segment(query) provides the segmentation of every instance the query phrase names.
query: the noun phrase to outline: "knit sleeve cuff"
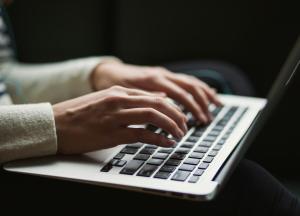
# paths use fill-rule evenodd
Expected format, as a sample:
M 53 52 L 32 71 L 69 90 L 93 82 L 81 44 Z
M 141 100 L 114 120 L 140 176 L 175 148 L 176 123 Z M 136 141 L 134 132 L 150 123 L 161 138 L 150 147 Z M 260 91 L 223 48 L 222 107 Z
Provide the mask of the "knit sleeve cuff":
M 121 60 L 116 57 L 112 56 L 102 56 L 100 57 L 92 57 L 84 58 L 80 59 L 70 60 L 70 62 L 73 66 L 73 68 L 77 68 L 77 70 L 74 70 L 70 75 L 75 78 L 74 79 L 70 78 L 70 80 L 73 80 L 73 85 L 71 86 L 74 86 L 73 90 L 73 94 L 76 95 L 81 95 L 89 93 L 93 91 L 92 86 L 90 80 L 91 74 L 98 64 L 100 64 L 104 62 L 112 61 L 116 61 L 121 62 Z M 80 86 L 80 88 L 77 87 Z
M 54 117 L 51 105 L 48 103 L 40 103 L 42 104 L 25 105 L 3 106 L 0 107 L 0 129 L 1 133 L 0 140 L 0 163 L 6 162 L 14 160 L 56 154 L 57 150 L 57 141 Z

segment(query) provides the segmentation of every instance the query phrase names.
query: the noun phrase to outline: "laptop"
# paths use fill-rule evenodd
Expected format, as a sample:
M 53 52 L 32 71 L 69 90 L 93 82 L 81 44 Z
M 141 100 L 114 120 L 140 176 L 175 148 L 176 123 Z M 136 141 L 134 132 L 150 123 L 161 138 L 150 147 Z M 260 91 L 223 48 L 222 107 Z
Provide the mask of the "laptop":
M 189 119 L 188 125 L 189 129 L 188 133 L 171 148 L 165 148 L 143 143 L 135 143 L 120 145 L 116 147 L 75 156 L 54 156 L 16 161 L 4 165 L 4 169 L 8 171 L 53 178 L 136 191 L 199 201 L 212 200 L 220 191 L 249 146 L 268 118 L 272 111 L 277 105 L 285 90 L 295 75 L 300 69 L 300 37 L 281 70 L 270 91 L 267 99 L 228 95 L 219 95 L 224 107 L 209 107 L 215 119 L 208 125 L 198 125 L 190 113 L 185 111 Z M 169 134 L 162 130 L 151 125 L 136 125 L 132 127 L 145 127 L 154 132 L 171 138 Z

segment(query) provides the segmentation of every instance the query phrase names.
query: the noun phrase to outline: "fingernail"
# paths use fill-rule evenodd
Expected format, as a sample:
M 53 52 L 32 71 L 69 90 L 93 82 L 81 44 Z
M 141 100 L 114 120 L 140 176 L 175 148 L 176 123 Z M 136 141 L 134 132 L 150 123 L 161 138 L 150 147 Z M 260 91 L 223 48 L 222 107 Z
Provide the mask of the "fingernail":
M 209 111 L 207 114 L 209 122 L 211 122 L 213 119 L 213 117 L 211 113 Z
M 177 130 L 176 134 L 177 138 L 181 139 L 184 135 L 184 134 L 181 130 Z
M 166 143 L 168 146 L 172 146 L 176 144 L 176 141 L 171 139 L 167 139 Z

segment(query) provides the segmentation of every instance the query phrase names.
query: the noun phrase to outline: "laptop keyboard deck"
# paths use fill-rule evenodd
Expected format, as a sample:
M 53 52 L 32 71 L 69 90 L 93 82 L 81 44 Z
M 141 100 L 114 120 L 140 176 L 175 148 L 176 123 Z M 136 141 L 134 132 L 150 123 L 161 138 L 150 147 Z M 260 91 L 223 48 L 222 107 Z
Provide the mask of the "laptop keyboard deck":
M 188 124 L 189 132 L 171 148 L 160 147 L 155 145 L 139 143 L 132 144 L 128 144 L 107 163 L 101 170 L 101 172 L 109 172 L 115 167 L 122 168 L 118 173 L 125 175 L 132 175 L 151 178 L 166 179 L 183 182 L 196 183 L 198 181 L 222 148 L 228 138 L 240 120 L 247 110 L 245 107 L 227 106 L 222 107 L 213 107 L 212 114 L 215 119 L 210 125 L 201 126 L 197 124 L 191 113 L 186 113 L 189 119 Z M 147 129 L 165 136 L 172 139 L 172 136 L 159 128 L 149 125 L 148 124 Z M 239 108 L 241 110 L 234 121 L 230 121 Z M 129 160 L 127 156 L 131 156 Z

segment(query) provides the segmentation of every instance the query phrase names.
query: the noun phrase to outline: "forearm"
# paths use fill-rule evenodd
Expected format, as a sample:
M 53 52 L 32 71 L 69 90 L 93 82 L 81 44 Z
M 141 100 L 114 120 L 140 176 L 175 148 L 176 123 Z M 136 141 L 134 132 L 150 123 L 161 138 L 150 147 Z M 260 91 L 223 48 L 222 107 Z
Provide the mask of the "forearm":
M 34 103 L 45 102 L 56 103 L 68 99 L 83 95 L 92 91 L 90 81 L 90 76 L 94 68 L 103 61 L 108 61 L 112 60 L 117 61 L 117 59 L 113 57 L 90 57 L 88 58 L 76 59 L 57 63 L 43 64 L 24 64 L 12 62 L 13 63 L 7 63 L 3 69 L 6 83 L 10 94 L 14 103 Z
M 55 154 L 57 150 L 57 142 L 55 124 L 51 105 L 47 103 L 42 104 L 24 105 L 18 105 L 0 106 L 0 163 L 2 163 L 13 160 L 25 158 L 42 156 Z

